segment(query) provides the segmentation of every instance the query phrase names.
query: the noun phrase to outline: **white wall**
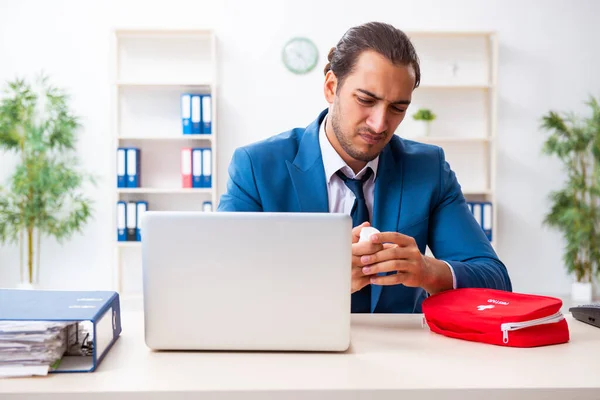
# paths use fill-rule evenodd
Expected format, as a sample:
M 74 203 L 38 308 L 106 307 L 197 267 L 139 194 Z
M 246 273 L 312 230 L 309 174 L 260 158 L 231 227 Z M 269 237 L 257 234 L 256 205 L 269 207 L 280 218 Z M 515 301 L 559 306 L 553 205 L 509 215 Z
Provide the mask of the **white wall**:
M 85 232 L 62 247 L 48 239 L 43 244 L 41 281 L 43 287 L 74 289 L 109 288 L 111 283 L 112 241 L 111 208 L 114 179 L 111 174 L 112 150 L 110 143 L 110 33 L 114 27 L 191 27 L 216 29 L 219 41 L 220 82 L 219 103 L 219 179 L 224 183 L 229 158 L 236 147 L 311 122 L 325 105 L 322 93 L 322 69 L 326 62 L 326 54 L 348 27 L 371 20 L 381 20 L 406 30 L 497 30 L 500 39 L 498 193 L 499 219 L 498 252 L 508 267 L 517 291 L 557 294 L 567 294 L 570 282 L 562 267 L 560 234 L 541 228 L 549 191 L 559 187 L 562 177 L 560 164 L 539 154 L 544 135 L 538 130 L 539 118 L 551 108 L 580 111 L 588 94 L 600 95 L 600 54 L 597 43 L 600 29 L 594 18 L 600 15 L 600 2 L 590 1 L 469 1 L 361 0 L 297 1 L 200 1 L 196 0 L 142 1 L 48 1 L 0 0 L 0 83 L 19 75 L 27 76 L 42 69 L 52 76 L 54 82 L 72 92 L 74 110 L 83 117 L 84 129 L 78 146 L 84 167 L 102 175 L 100 185 L 89 192 L 96 202 L 95 221 L 86 227 Z M 321 60 L 316 71 L 300 78 L 285 71 L 280 60 L 281 47 L 293 35 L 308 36 L 315 40 L 321 52 Z M 18 280 L 18 261 L 16 248 L 0 247 L 0 286 L 13 286 Z M 4 180 L 12 164 L 12 158 L 2 155 L 0 159 L 0 179 Z

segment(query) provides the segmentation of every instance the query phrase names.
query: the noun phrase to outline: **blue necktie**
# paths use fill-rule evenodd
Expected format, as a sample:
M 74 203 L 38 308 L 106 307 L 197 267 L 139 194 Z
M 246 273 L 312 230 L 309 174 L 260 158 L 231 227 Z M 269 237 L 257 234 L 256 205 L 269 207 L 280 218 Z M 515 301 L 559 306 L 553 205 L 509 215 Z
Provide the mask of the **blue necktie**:
M 353 193 L 356 198 L 351 213 L 353 224 L 353 228 L 369 220 L 369 214 L 363 189 L 363 184 L 372 176 L 372 171 L 369 167 L 361 179 L 353 179 L 349 178 L 340 171 L 337 171 L 336 174 L 346 185 Z
M 353 228 L 369 220 L 369 213 L 366 202 L 363 189 L 363 185 L 371 176 L 373 172 L 369 167 L 361 179 L 353 179 L 349 178 L 340 171 L 337 171 L 336 174 L 346 185 L 353 193 L 356 198 L 351 213 L 353 224 Z M 356 292 L 351 294 L 351 313 L 370 313 L 370 306 L 371 288 L 369 284 L 362 289 Z

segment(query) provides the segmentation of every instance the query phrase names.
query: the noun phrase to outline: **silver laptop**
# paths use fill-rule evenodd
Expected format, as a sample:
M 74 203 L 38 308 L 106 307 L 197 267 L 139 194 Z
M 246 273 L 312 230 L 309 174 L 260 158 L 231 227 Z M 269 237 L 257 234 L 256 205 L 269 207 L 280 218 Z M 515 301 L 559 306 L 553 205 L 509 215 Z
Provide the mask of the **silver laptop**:
M 346 351 L 350 343 L 351 239 L 352 222 L 349 215 L 329 213 L 226 213 L 216 212 L 148 211 L 143 216 L 142 250 L 145 339 L 148 347 L 158 350 L 251 350 L 274 351 Z

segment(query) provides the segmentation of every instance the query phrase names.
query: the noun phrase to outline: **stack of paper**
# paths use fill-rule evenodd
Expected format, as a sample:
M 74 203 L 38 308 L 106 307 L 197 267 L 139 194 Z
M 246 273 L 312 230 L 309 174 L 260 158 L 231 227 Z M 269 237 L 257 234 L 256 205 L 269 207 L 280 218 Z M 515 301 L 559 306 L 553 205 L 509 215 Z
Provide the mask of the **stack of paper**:
M 77 343 L 78 329 L 77 324 L 72 322 L 36 321 L 0 321 L 0 377 L 15 376 L 47 375 L 48 372 L 56 367 L 69 347 L 70 343 Z

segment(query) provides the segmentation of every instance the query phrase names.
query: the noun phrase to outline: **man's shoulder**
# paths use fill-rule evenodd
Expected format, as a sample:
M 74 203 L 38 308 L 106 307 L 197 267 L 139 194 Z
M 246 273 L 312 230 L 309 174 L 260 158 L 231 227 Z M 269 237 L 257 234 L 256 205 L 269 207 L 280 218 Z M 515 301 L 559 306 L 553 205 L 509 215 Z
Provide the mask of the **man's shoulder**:
M 391 149 L 393 153 L 398 154 L 405 158 L 416 160 L 429 159 L 435 158 L 439 159 L 443 154 L 441 147 L 432 144 L 424 143 L 409 139 L 399 137 L 396 135 L 390 142 Z
M 251 156 L 262 156 L 270 154 L 280 156 L 290 154 L 290 155 L 298 153 L 297 152 L 298 147 L 306 128 L 295 128 L 264 139 L 257 141 L 241 147 L 239 149 L 246 151 Z

